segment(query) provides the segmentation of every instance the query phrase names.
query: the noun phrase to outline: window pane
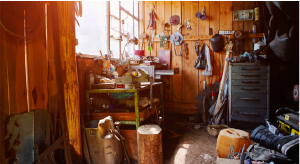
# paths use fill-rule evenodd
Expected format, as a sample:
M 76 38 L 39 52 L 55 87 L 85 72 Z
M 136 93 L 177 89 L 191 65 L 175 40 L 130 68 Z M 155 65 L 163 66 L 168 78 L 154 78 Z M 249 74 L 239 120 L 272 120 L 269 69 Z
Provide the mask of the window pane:
M 134 16 L 138 18 L 138 1 L 134 1 Z
M 133 14 L 133 1 L 121 1 L 121 6 L 126 10 L 132 14 Z
M 134 20 L 134 35 L 138 40 L 139 36 L 138 38 L 139 32 L 138 26 L 139 28 L 138 24 L 139 26 L 138 21 Z M 135 50 L 139 50 L 139 48 L 137 44 L 135 47 Z
M 112 58 L 119 58 L 120 57 L 119 44 L 119 40 L 116 40 L 112 38 L 110 38 L 110 47 L 112 55 Z
M 119 18 L 119 1 L 110 1 L 110 14 L 118 18 Z
M 107 26 L 103 26 L 105 25 L 107 21 L 105 16 L 106 14 L 106 2 L 104 1 L 93 1 L 91 2 L 85 1 L 82 2 L 83 13 L 82 17 L 78 17 L 77 20 L 79 21 L 80 27 L 75 22 L 76 30 L 76 37 L 78 40 L 79 45 L 76 46 L 76 52 L 79 53 L 79 52 L 84 54 L 95 55 L 100 55 L 99 49 L 100 50 L 101 50 L 104 55 L 107 51 L 106 37 L 107 31 Z

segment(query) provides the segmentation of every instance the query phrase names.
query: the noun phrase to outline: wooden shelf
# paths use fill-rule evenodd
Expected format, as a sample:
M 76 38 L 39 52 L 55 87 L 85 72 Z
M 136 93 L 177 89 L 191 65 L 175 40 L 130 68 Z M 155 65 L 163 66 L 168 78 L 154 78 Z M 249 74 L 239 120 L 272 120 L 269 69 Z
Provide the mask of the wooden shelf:
M 201 35 L 199 36 L 196 35 L 192 36 L 183 36 L 183 41 L 192 41 L 203 40 L 207 40 L 211 39 L 214 35 Z M 245 34 L 245 38 L 247 39 L 248 38 L 262 38 L 264 37 L 264 33 L 259 33 L 255 34 Z M 160 42 L 160 38 L 154 38 L 154 42 Z M 230 39 L 233 39 L 233 34 L 230 34 Z M 148 40 L 144 39 L 144 43 L 147 43 L 147 41 Z M 139 42 L 142 42 L 142 39 L 139 39 Z M 170 41 L 170 37 L 169 36 L 168 41 Z M 221 35 L 224 37 L 225 37 L 225 35 Z
M 92 120 L 98 120 L 103 119 L 108 116 L 111 116 L 114 121 L 136 121 L 135 112 L 119 112 L 117 113 L 113 112 L 111 113 L 92 113 Z M 159 104 L 159 100 L 156 101 L 152 103 L 156 104 L 152 106 L 154 106 L 154 108 L 151 108 L 149 107 L 139 112 L 140 116 L 140 121 L 143 121 L 150 117 L 151 115 L 155 113 L 156 109 Z

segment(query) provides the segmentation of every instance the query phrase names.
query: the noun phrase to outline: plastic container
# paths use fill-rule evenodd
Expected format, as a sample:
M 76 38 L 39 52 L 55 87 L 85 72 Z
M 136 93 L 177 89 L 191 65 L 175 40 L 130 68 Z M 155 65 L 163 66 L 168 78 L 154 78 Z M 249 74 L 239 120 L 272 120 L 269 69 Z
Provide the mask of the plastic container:
M 101 120 L 92 120 L 86 124 L 85 123 L 83 132 L 84 133 L 83 145 L 87 145 L 88 146 L 83 146 L 83 151 L 84 159 L 85 163 L 91 163 L 120 164 L 123 160 L 123 152 L 121 142 L 117 140 L 117 139 L 111 131 L 115 131 L 114 125 L 111 116 L 109 116 Z
M 217 154 L 219 157 L 220 158 L 227 158 L 229 153 L 230 146 L 233 145 L 234 147 L 234 152 L 239 152 L 240 147 L 242 149 L 245 143 L 245 150 L 244 148 L 245 152 L 247 149 L 251 144 L 249 133 L 245 132 L 246 131 L 230 128 L 228 129 L 224 129 L 220 131 L 217 141 L 217 145 L 216 150 L 217 148 Z

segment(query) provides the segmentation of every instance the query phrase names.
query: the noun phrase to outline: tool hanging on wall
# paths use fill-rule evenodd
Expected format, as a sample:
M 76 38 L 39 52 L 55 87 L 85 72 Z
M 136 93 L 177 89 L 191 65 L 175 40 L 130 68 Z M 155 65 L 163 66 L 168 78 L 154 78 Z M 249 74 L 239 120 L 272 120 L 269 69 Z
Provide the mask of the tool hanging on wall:
M 202 15 L 200 17 L 201 20 L 205 20 L 206 18 L 205 11 L 205 7 L 203 7 L 202 10 Z
M 188 59 L 187 55 L 188 53 L 188 44 L 187 43 L 183 43 L 183 50 L 185 54 L 185 59 Z
M 150 27 L 151 33 L 150 40 L 149 38 L 148 45 L 148 50 L 152 51 L 150 50 L 152 49 L 151 46 L 154 39 L 154 31 L 156 28 L 155 21 L 157 24 L 158 25 L 159 25 L 158 21 L 156 19 L 156 15 L 153 10 L 152 8 L 151 11 L 149 14 L 149 21 L 147 29 Z M 151 52 L 150 55 L 151 57 Z
M 233 51 L 235 56 L 236 56 L 238 52 L 239 52 L 243 54 L 244 52 L 244 46 L 245 40 L 243 31 L 239 30 L 238 30 L 234 32 L 233 37 L 234 37 L 233 42 L 234 46 Z
M 183 25 L 180 23 L 178 26 L 177 31 L 179 31 L 181 34 L 182 30 L 181 29 Z
M 185 19 L 185 24 L 187 28 L 187 30 L 191 30 L 191 28 L 188 18 L 186 21 Z
M 178 32 L 174 32 L 170 37 L 170 40 L 171 42 L 174 46 L 175 55 L 178 56 L 182 56 L 181 51 L 181 47 L 180 49 L 181 46 L 180 45 L 183 40 L 183 36 Z M 176 45 L 179 45 L 180 55 L 177 55 L 176 50 Z
M 200 43 L 199 42 L 195 42 L 195 51 L 198 56 L 199 53 L 199 47 Z
M 178 15 L 174 15 L 172 16 L 171 16 L 170 20 L 170 24 L 175 26 L 179 24 L 180 22 L 180 17 Z
M 170 31 L 169 29 L 168 31 L 168 27 L 171 25 L 169 23 L 165 23 L 164 25 L 164 29 L 161 34 L 160 39 L 160 48 L 168 48 L 168 40 L 167 40 L 169 36 L 170 35 L 166 35 L 166 32 Z

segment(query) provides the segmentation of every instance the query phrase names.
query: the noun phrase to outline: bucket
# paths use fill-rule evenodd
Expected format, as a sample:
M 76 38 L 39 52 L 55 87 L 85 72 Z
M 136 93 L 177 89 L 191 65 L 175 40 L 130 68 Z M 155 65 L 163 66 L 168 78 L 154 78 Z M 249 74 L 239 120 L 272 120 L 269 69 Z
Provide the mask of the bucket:
M 101 163 L 106 164 L 104 163 L 115 164 L 119 164 L 122 162 L 123 158 L 122 146 L 121 144 L 111 132 L 112 131 L 110 130 L 115 131 L 115 130 L 112 118 L 109 116 L 101 120 L 93 120 L 84 125 L 84 128 L 83 133 L 85 133 L 83 137 L 83 145 L 84 159 L 85 163 Z

